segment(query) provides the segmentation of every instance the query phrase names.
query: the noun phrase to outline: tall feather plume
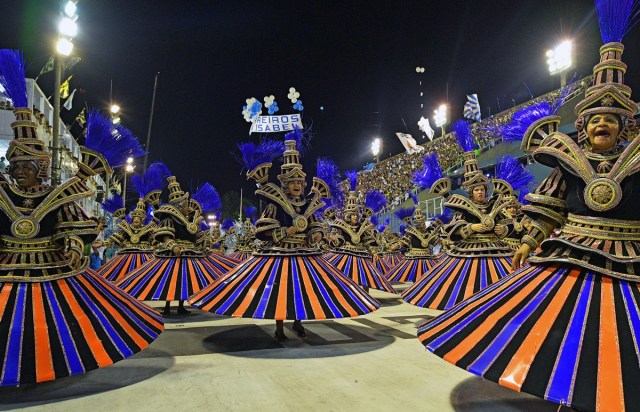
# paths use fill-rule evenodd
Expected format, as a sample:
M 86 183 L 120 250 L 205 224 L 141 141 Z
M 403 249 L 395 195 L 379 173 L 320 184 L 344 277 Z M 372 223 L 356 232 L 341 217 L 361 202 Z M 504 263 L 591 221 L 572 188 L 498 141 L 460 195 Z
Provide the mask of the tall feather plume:
M 167 184 L 167 177 L 171 176 L 171 172 L 165 164 L 161 162 L 154 162 L 149 166 L 144 174 L 144 183 L 147 194 L 153 191 L 162 190 Z
M 263 142 L 257 145 L 252 142 L 244 142 L 237 145 L 241 155 L 240 157 L 234 155 L 245 170 L 252 170 L 260 164 L 272 162 L 279 157 L 281 157 L 285 149 L 284 142 L 277 140 L 265 139 Z
M 412 217 L 415 210 L 415 206 L 413 207 L 402 208 L 395 211 L 394 214 L 397 218 L 403 220 L 406 218 Z
M 441 214 L 434 216 L 434 220 L 437 219 L 441 220 L 444 225 L 448 224 L 451 220 L 453 216 L 450 209 L 445 209 Z
M 623 38 L 628 32 L 638 22 L 639 8 L 640 1 L 636 0 L 595 0 L 596 11 L 598 16 L 598 20 L 602 39 L 604 43 L 615 42 L 621 42 Z
M 207 211 L 216 210 L 220 209 L 222 205 L 220 196 L 215 188 L 211 184 L 207 182 L 198 189 L 196 193 L 191 198 L 196 201 L 200 204 L 203 211 Z
M 318 158 L 316 166 L 317 166 L 316 176 L 324 181 L 329 187 L 330 193 L 332 198 L 331 203 L 335 204 L 342 205 L 344 201 L 344 194 L 340 188 L 341 174 L 338 167 L 331 159 L 325 158 Z
M 148 192 L 147 192 L 145 184 L 144 179 L 141 175 L 135 174 L 133 174 L 130 179 L 132 185 L 138 194 L 140 198 L 141 198 L 145 197 Z
M 534 177 L 520 162 L 518 159 L 507 155 L 503 157 L 501 162 L 497 165 L 496 178 L 504 180 L 510 184 L 514 191 L 517 191 L 526 186 L 533 181 Z
M 376 228 L 378 232 L 383 232 L 389 224 L 390 220 L 388 217 L 382 224 L 376 224 Z
M 234 226 L 234 222 L 233 219 L 228 218 L 224 220 L 221 225 L 221 230 L 226 231 L 230 229 L 230 228 Z
M 294 130 L 290 132 L 285 135 L 284 140 L 296 140 L 296 147 L 301 157 L 304 155 L 307 149 L 310 144 L 310 137 L 305 133 L 298 127 L 294 125 Z
M 374 214 L 369 219 L 371 223 L 377 226 L 379 223 L 379 216 Z
M 469 126 L 469 122 L 463 120 L 459 120 L 454 123 L 452 127 L 455 133 L 458 142 L 464 152 L 469 152 L 473 150 L 474 144 L 474 139 Z
M 530 203 L 525 197 L 526 197 L 526 195 L 530 193 L 529 187 L 525 186 L 520 189 L 520 190 L 518 198 L 518 202 L 522 204 L 522 205 L 526 205 Z
M 253 218 L 256 216 L 258 209 L 254 206 L 248 206 L 243 208 L 246 216 L 249 218 Z
M 6 96 L 12 100 L 14 107 L 28 107 L 28 103 L 25 76 L 25 65 L 23 55 L 19 50 L 5 49 L 0 49 L 0 83 L 4 88 Z
M 355 170 L 349 170 L 345 172 L 345 175 L 349 181 L 349 186 L 351 191 L 355 191 L 357 186 L 358 176 L 358 172 Z
M 423 170 L 416 172 L 413 176 L 413 183 L 418 186 L 424 189 L 429 189 L 436 181 L 444 176 L 436 153 L 431 154 L 427 154 L 423 159 Z
M 413 192 L 408 192 L 408 193 L 412 200 L 414 204 L 414 205 L 418 205 L 419 202 L 417 194 Z
M 404 223 L 401 223 L 399 227 L 399 233 L 404 236 L 406 232 L 408 225 Z
M 125 207 L 122 196 L 117 194 L 113 194 L 113 195 L 102 202 L 101 204 L 104 210 L 112 214 L 116 212 L 116 211 Z
M 375 190 L 370 190 L 366 192 L 364 204 L 368 207 L 372 209 L 374 213 L 380 212 L 387 204 L 387 200 L 385 196 L 379 191 Z
M 145 154 L 137 138 L 127 129 L 121 126 L 114 127 L 110 119 L 95 110 L 89 112 L 87 124 L 85 146 L 102 154 L 112 168 L 124 165 L 129 157 L 137 158 Z

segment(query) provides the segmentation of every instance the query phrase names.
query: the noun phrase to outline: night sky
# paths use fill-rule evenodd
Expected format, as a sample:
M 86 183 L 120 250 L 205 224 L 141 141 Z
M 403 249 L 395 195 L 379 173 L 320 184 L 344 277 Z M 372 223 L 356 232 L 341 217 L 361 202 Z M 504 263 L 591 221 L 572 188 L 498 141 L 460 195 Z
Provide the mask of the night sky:
M 306 172 L 311 175 L 316 156 L 331 156 L 342 169 L 357 168 L 372 160 L 370 145 L 373 137 L 382 137 L 384 157 L 403 151 L 394 132 L 411 132 L 420 144 L 424 142 L 416 124 L 421 115 L 432 117 L 433 110 L 448 99 L 453 119 L 461 118 L 466 93 L 478 93 L 483 117 L 529 99 L 529 89 L 535 97 L 559 86 L 559 78 L 549 76 L 544 52 L 566 38 L 575 40 L 575 71 L 586 76 L 597 62 L 601 42 L 592 0 L 425 1 L 258 1 L 218 0 L 194 1 L 80 0 L 78 7 L 80 33 L 73 53 L 83 59 L 73 70 L 72 88 L 84 88 L 84 95 L 77 94 L 72 112 L 63 111 L 63 118 L 70 124 L 84 104 L 107 111 L 111 81 L 114 101 L 123 108 L 122 122 L 145 142 L 155 73 L 160 71 L 155 108 L 149 159 L 165 161 L 187 189 L 209 180 L 221 193 L 245 187 L 245 193 L 255 187 L 246 180 L 232 154 L 238 142 L 254 138 L 240 112 L 247 98 L 275 95 L 281 114 L 293 113 L 287 94 L 289 87 L 296 87 L 304 104 L 303 122 L 313 130 L 312 148 L 305 157 Z M 53 50 L 59 1 L 42 0 L 2 1 L 0 21 L 0 47 L 23 49 L 30 77 L 35 77 Z M 637 48 L 640 28 L 636 28 L 624 39 L 628 49 L 622 59 L 630 66 L 626 84 L 639 87 L 640 54 Z M 53 90 L 53 73 L 43 75 L 38 82 L 47 95 Z M 416 65 L 426 67 L 425 74 L 416 74 Z

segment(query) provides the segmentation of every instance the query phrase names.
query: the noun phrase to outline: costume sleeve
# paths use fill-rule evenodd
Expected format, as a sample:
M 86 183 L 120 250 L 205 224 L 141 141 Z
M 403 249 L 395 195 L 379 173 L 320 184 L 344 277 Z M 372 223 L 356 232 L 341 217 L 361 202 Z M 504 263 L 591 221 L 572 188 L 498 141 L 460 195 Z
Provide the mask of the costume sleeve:
M 471 235 L 471 224 L 466 219 L 464 214 L 460 211 L 456 211 L 450 223 L 449 223 L 443 227 L 443 230 L 447 236 L 448 239 L 454 242 L 459 241 L 465 239 Z
M 277 207 L 271 202 L 265 209 L 263 213 L 256 223 L 256 237 L 260 240 L 267 241 L 272 240 L 277 243 L 287 236 L 277 217 Z
M 531 218 L 531 226 L 528 232 L 523 238 L 522 242 L 528 244 L 535 249 L 542 240 L 546 239 L 549 235 L 549 231 L 547 227 L 543 222 L 550 222 L 554 223 L 556 227 L 561 226 L 564 222 L 567 214 L 566 207 L 566 184 L 561 170 L 558 166 L 536 189 L 534 193 L 530 193 L 525 197 L 531 204 L 523 206 L 522 210 L 527 216 Z
M 82 254 L 85 245 L 94 241 L 98 234 L 96 229 L 97 225 L 96 221 L 90 218 L 87 212 L 79 205 L 73 202 L 64 204 L 59 208 L 56 214 L 57 221 L 55 225 L 55 231 L 53 239 L 56 243 L 63 247 L 77 250 Z
M 175 239 L 175 231 L 173 219 L 166 217 L 161 220 L 156 231 L 154 232 L 153 237 L 154 241 L 158 243 L 164 243 L 164 239 L 167 235 L 171 240 Z

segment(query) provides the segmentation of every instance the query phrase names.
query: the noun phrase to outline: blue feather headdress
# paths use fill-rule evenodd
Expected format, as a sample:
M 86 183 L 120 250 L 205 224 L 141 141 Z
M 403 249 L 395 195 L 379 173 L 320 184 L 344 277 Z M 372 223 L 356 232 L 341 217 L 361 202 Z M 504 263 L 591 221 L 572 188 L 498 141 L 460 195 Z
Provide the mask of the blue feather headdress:
M 523 205 L 526 205 L 530 203 L 526 198 L 526 195 L 530 193 L 529 187 L 525 186 L 521 188 L 520 191 L 518 198 L 518 202 Z
M 438 215 L 434 216 L 434 220 L 439 219 L 442 223 L 444 225 L 448 224 L 451 220 L 453 216 L 450 210 L 445 208 L 444 212 Z
M 534 179 L 534 176 L 522 165 L 518 159 L 507 155 L 503 157 L 501 162 L 497 165 L 496 172 L 496 178 L 504 180 L 511 185 L 514 191 L 517 191 L 531 183 Z
M 345 176 L 346 176 L 349 182 L 349 185 L 350 191 L 355 191 L 357 186 L 358 176 L 358 172 L 355 170 L 349 170 L 345 172 Z
M 136 158 L 144 155 L 145 153 L 138 140 L 131 131 L 121 126 L 113 127 L 112 120 L 93 109 L 89 114 L 86 131 L 85 147 L 95 151 L 103 155 L 111 167 L 116 167 L 124 165 L 129 157 Z
M 283 141 L 266 139 L 263 142 L 257 145 L 252 142 L 247 142 L 239 143 L 237 146 L 241 154 L 240 157 L 234 155 L 244 169 L 251 171 L 261 164 L 273 162 L 277 158 L 281 157 L 285 149 Z
M 372 209 L 374 213 L 380 212 L 387 204 L 387 200 L 385 196 L 379 191 L 375 190 L 370 190 L 366 192 L 364 204 L 368 207 Z
M 192 199 L 199 203 L 201 207 L 202 211 L 206 211 L 217 210 L 222 207 L 221 199 L 217 191 L 211 184 L 207 182 L 200 187 L 192 197 Z
M 408 192 L 408 193 L 412 200 L 414 204 L 414 205 L 418 205 L 419 202 L 417 194 L 411 191 L 412 192 Z
M 434 154 L 427 154 L 423 159 L 423 169 L 415 173 L 412 180 L 414 184 L 424 189 L 429 189 L 436 181 L 444 176 L 442 172 L 440 164 L 439 165 L 437 154 L 433 153 Z
M 408 225 L 404 223 L 401 223 L 399 227 L 399 233 L 404 236 L 406 232 Z
M 316 166 L 317 166 L 316 176 L 324 181 L 328 185 L 331 196 L 331 201 L 328 203 L 341 206 L 344 202 L 344 194 L 339 185 L 341 180 L 339 167 L 331 160 L 326 158 L 318 158 Z
M 235 225 L 233 219 L 228 218 L 224 220 L 221 225 L 221 230 L 227 231 L 228 230 Z
M 296 147 L 301 157 L 304 155 L 309 145 L 310 139 L 309 135 L 305 133 L 298 127 L 294 125 L 294 130 L 286 134 L 284 138 L 285 141 L 290 140 L 296 140 Z
M 595 3 L 601 35 L 602 39 L 604 43 L 615 42 L 621 42 L 624 37 L 638 21 L 639 9 L 640 2 L 637 0 L 595 0 Z
M 4 89 L 4 94 L 13 101 L 13 106 L 23 108 L 28 106 L 28 102 L 25 75 L 25 65 L 23 55 L 19 50 L 5 49 L 0 49 L 0 83 Z
M 463 120 L 459 120 L 454 123 L 452 127 L 455 133 L 456 138 L 459 144 L 464 152 L 468 152 L 473 151 L 475 141 L 469 126 L 469 122 Z
M 394 214 L 398 219 L 404 220 L 413 216 L 415 209 L 415 207 L 408 207 L 406 208 L 402 208 L 395 211 Z
M 117 194 L 113 194 L 112 196 L 104 200 L 101 204 L 104 210 L 112 214 L 119 210 L 125 208 L 122 196 Z
M 382 224 L 376 224 L 376 228 L 378 232 L 383 232 L 389 224 L 390 220 L 388 217 Z

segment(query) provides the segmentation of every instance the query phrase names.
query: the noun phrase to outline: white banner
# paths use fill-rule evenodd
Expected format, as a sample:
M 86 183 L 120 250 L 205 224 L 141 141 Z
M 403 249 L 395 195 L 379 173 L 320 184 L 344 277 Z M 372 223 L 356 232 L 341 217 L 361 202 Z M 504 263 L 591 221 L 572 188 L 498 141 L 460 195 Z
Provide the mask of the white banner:
M 415 139 L 409 134 L 401 133 L 396 131 L 396 134 L 399 139 L 408 153 L 411 154 L 425 150 L 423 147 L 418 145 Z
M 291 115 L 268 116 L 259 116 L 255 118 L 250 129 L 250 134 L 255 132 L 260 133 L 282 132 L 294 130 L 294 127 L 298 127 L 299 129 L 303 129 L 303 127 L 300 114 L 289 114 Z

